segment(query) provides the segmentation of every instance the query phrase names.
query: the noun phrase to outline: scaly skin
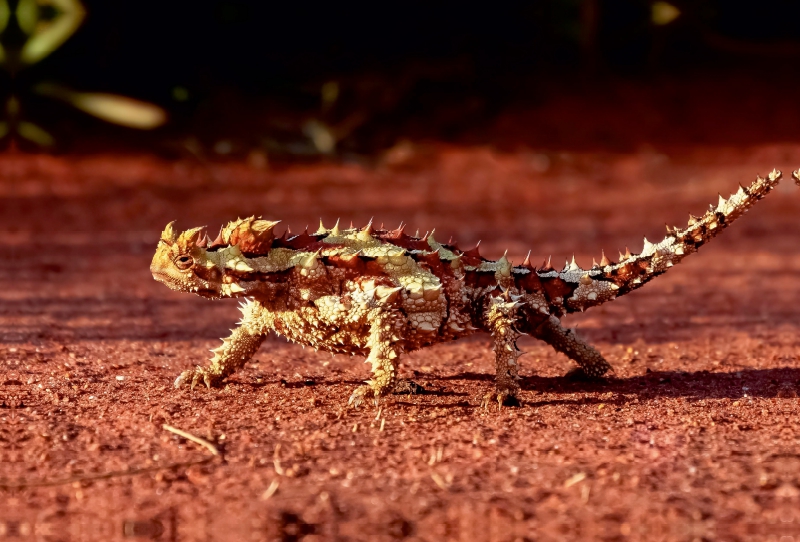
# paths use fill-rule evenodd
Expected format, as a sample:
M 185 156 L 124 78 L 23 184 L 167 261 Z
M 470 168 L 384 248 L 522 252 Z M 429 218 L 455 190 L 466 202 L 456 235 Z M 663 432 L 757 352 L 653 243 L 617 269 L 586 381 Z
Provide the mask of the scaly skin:
M 178 234 L 170 224 L 164 229 L 150 268 L 155 279 L 178 291 L 189 292 L 211 299 L 243 297 L 241 325 L 215 350 L 210 365 L 187 370 L 177 378 L 174 385 L 203 383 L 208 387 L 216 386 L 253 356 L 268 332 L 273 331 L 299 343 L 330 352 L 365 356 L 372 367 L 372 378 L 352 393 L 349 402 L 357 406 L 370 397 L 376 402 L 396 388 L 398 359 L 403 353 L 470 335 L 480 330 L 492 333 L 496 360 L 496 386 L 484 396 L 482 405 L 514 399 L 519 390 L 517 338 L 524 333 L 542 340 L 574 360 L 586 375 L 599 378 L 611 368 L 601 354 L 571 331 L 560 326 L 560 317 L 607 302 L 634 290 L 673 266 L 724 229 L 776 186 L 782 174 L 775 169 L 765 180 L 761 177 L 726 200 L 722 198 L 701 217 L 692 217 L 685 229 L 667 227 L 668 235 L 657 245 L 646 241 L 640 254 L 623 254 L 616 264 L 605 257 L 585 271 L 573 261 L 558 272 L 548 264 L 536 269 L 527 258 L 521 266 L 513 266 L 505 256 L 495 262 L 481 258 L 476 248 L 467 252 L 435 240 L 432 234 L 422 237 L 405 235 L 402 226 L 396 230 L 373 229 L 371 224 L 362 229 L 319 228 L 314 234 L 274 237 L 275 222 L 252 218 L 230 222 L 213 242 L 198 227 Z

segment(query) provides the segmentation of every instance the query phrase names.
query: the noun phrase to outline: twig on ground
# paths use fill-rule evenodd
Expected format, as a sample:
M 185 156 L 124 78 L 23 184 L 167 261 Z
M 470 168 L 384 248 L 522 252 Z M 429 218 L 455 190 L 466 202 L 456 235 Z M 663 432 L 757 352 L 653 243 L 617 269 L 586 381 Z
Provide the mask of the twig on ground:
M 163 429 L 178 435 L 204 447 L 210 451 L 213 456 L 219 456 L 220 454 L 218 449 L 214 445 L 207 441 L 199 437 L 197 437 L 189 433 L 169 425 L 163 423 L 162 427 Z

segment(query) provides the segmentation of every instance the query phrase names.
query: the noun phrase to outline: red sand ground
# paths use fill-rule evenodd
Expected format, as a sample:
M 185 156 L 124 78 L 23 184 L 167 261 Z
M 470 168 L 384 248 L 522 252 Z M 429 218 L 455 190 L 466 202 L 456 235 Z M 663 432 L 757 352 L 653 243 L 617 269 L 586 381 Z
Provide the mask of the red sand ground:
M 175 391 L 171 384 L 180 371 L 203 360 L 237 319 L 236 302 L 215 303 L 170 291 L 153 281 L 147 269 L 159 232 L 173 218 L 182 226 L 211 225 L 254 213 L 281 219 L 295 231 L 319 221 L 406 223 L 470 246 L 481 238 L 485 256 L 498 257 L 506 248 L 517 263 L 531 247 L 535 256 L 590 263 L 591 257 L 662 236 L 664 222 L 684 225 L 688 211 L 700 214 L 711 201 L 777 166 L 786 172 L 800 165 L 800 147 L 779 146 L 622 155 L 497 153 L 485 148 L 402 147 L 394 148 L 377 163 L 296 166 L 270 170 L 235 164 L 170 163 L 151 157 L 102 156 L 77 158 L 17 155 L 0 156 L 3 261 L 0 315 L 3 366 L 0 378 L 0 539 L 29 540 L 263 540 L 365 539 L 558 540 L 568 538 L 765 540 L 800 534 L 800 460 L 797 453 L 798 328 L 800 324 L 800 253 L 797 234 L 800 193 L 790 180 L 717 240 L 645 289 L 566 321 L 598 347 L 617 370 L 615 376 L 597 384 L 565 380 L 571 362 L 538 341 L 523 339 L 521 407 L 484 412 L 472 399 L 492 385 L 492 357 L 486 335 L 405 356 L 401 372 L 424 386 L 431 394 L 391 397 L 377 418 L 375 409 L 344 410 L 346 397 L 368 371 L 362 360 L 313 352 L 274 337 L 222 390 Z M 213 442 L 223 454 L 213 459 L 206 449 L 162 429 L 166 423 Z

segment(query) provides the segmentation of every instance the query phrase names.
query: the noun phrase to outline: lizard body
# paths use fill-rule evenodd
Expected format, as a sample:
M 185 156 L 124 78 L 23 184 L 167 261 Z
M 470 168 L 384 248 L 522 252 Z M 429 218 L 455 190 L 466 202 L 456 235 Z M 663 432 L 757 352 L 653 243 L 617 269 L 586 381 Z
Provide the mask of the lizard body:
M 357 405 L 367 398 L 380 399 L 396 387 L 398 360 L 403 353 L 484 331 L 493 335 L 496 371 L 495 388 L 484 396 L 483 404 L 506 401 L 518 393 L 518 350 L 515 342 L 523 333 L 539 338 L 574 360 L 588 376 L 602 377 L 611 367 L 600 353 L 559 322 L 564 315 L 596 306 L 637 289 L 694 252 L 771 191 L 778 184 L 781 174 L 775 169 L 765 178 L 758 177 L 748 188 L 741 187 L 727 200 L 721 197 L 702 217 L 691 217 L 686 228 L 667 228 L 667 235 L 659 244 L 646 241 L 640 254 L 622 253 L 617 263 L 604 256 L 589 269 L 582 269 L 572 260 L 559 272 L 548 263 L 536 268 L 527 257 L 522 265 L 513 265 L 505 255 L 497 261 L 485 260 L 476 249 L 464 251 L 436 240 L 432 234 L 408 236 L 402 227 L 392 231 L 367 225 L 363 228 L 321 228 L 312 234 L 274 236 L 275 222 L 253 217 L 230 222 L 212 242 L 201 227 L 178 233 L 170 222 L 162 234 L 150 268 L 154 278 L 173 289 L 213 299 L 244 298 L 241 323 L 214 353 L 210 365 L 184 371 L 174 383 L 214 386 L 241 367 L 255 352 L 271 330 L 293 341 L 329 352 L 365 356 L 372 367 L 372 378 L 353 392 L 349 402 Z

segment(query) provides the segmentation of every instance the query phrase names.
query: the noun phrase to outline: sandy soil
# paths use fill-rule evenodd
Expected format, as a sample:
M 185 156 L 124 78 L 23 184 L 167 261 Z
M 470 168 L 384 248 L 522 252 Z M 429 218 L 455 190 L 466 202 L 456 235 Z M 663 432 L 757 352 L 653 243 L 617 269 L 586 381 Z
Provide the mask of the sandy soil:
M 2 244 L 0 424 L 0 539 L 39 540 L 232 540 L 395 539 L 428 540 L 699 539 L 758 540 L 800 535 L 800 458 L 797 453 L 798 328 L 800 324 L 800 252 L 797 235 L 800 195 L 791 180 L 713 243 L 641 291 L 566 321 L 596 345 L 614 366 L 617 374 L 597 384 L 567 380 L 570 361 L 534 340 L 523 339 L 521 407 L 480 410 L 473 398 L 492 385 L 491 347 L 485 335 L 405 356 L 401 374 L 414 379 L 431 393 L 391 398 L 383 409 L 344 410 L 349 391 L 368 374 L 362 360 L 312 352 L 274 337 L 222 390 L 176 391 L 170 385 L 180 371 L 203 360 L 237 319 L 236 303 L 214 303 L 170 291 L 153 281 L 147 269 L 160 229 L 173 218 L 182 226 L 215 225 L 253 213 L 281 219 L 295 231 L 324 221 L 408 223 L 411 230 L 436 228 L 437 238 L 455 237 L 464 247 L 480 240 L 485 255 L 498 258 L 506 248 L 517 263 L 528 253 L 589 264 L 593 256 L 660 238 L 664 223 L 685 224 L 686 212 L 702 213 L 711 201 L 777 166 L 787 173 L 800 164 L 800 146 L 781 146 L 628 154 L 542 154 L 406 144 L 394 148 L 373 164 L 321 164 L 265 169 L 243 164 L 174 163 L 147 156 L 90 156 L 75 158 L 8 154 L 0 157 Z M 221 456 L 161 428 L 166 423 L 213 443 Z

